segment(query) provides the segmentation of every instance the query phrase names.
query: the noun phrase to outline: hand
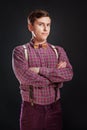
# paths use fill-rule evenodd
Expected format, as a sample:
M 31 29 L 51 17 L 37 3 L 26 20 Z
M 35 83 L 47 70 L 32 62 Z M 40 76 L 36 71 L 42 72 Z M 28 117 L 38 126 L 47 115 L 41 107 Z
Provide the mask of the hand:
M 62 60 L 57 66 L 58 70 L 60 68 L 65 68 L 67 64 L 64 60 L 64 63 Z
M 29 69 L 35 73 L 39 74 L 37 73 L 39 73 L 39 69 L 41 68 L 38 67 L 30 67 Z

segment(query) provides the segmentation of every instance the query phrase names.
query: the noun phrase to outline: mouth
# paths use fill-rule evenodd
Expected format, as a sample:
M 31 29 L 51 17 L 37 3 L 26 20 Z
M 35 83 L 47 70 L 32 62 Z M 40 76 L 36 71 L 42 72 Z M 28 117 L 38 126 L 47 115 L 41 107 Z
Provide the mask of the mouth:
M 47 36 L 49 34 L 47 33 L 43 33 L 41 34 Z

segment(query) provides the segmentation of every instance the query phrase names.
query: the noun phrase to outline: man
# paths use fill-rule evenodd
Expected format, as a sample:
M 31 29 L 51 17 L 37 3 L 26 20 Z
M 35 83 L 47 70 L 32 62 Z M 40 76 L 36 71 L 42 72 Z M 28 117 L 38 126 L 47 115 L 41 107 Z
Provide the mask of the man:
M 14 48 L 12 55 L 12 64 L 13 70 L 20 84 L 20 91 L 22 99 L 21 109 L 20 118 L 20 130 L 62 130 L 62 114 L 60 96 L 60 89 L 63 85 L 63 82 L 69 81 L 71 80 L 73 76 L 73 72 L 72 67 L 66 54 L 66 53 L 62 47 L 58 46 L 54 46 L 47 42 L 47 37 L 48 37 L 50 33 L 51 23 L 51 19 L 48 12 L 47 11 L 38 9 L 38 10 L 33 11 L 29 14 L 27 19 L 28 21 L 28 28 L 32 35 L 32 37 L 30 40 L 30 42 L 23 45 L 20 45 Z

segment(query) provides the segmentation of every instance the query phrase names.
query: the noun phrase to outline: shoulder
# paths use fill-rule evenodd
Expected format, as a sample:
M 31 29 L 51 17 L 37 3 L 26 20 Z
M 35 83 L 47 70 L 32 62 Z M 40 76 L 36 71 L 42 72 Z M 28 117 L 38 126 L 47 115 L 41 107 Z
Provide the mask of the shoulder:
M 55 47 L 56 48 L 60 50 L 64 50 L 64 48 L 63 47 L 58 45 L 54 45 Z
M 24 46 L 26 46 L 27 47 L 29 43 L 24 43 L 26 44 L 21 44 L 16 46 L 13 48 L 13 52 L 22 52 L 24 50 Z
M 61 51 L 65 51 L 64 47 L 60 46 L 56 46 L 57 49 L 61 52 Z
M 50 47 L 51 46 L 53 48 L 57 49 L 59 52 L 64 51 L 66 50 L 61 46 L 57 45 L 54 45 L 50 43 L 48 43 Z

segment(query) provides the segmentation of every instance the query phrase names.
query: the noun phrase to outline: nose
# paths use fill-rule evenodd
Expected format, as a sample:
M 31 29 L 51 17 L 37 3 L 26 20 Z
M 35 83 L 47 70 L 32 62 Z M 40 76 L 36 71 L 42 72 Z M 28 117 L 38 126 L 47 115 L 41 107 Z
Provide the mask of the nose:
M 44 30 L 47 31 L 47 27 L 48 26 L 44 25 Z

